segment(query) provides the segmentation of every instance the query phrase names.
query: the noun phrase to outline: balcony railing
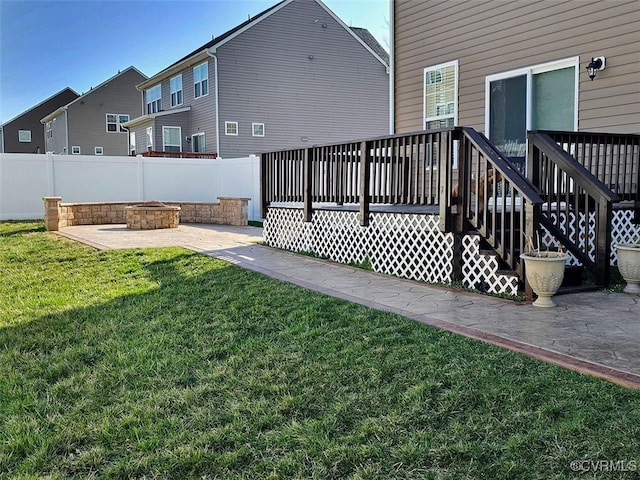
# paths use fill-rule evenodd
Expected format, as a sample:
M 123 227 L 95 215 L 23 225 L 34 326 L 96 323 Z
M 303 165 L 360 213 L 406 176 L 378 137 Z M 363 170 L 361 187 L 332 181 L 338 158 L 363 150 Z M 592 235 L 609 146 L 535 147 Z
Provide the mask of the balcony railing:
M 213 152 L 204 153 L 198 152 L 181 152 L 159 151 L 147 151 L 140 154 L 145 157 L 153 157 L 176 158 L 194 158 L 213 159 L 217 158 L 217 153 Z

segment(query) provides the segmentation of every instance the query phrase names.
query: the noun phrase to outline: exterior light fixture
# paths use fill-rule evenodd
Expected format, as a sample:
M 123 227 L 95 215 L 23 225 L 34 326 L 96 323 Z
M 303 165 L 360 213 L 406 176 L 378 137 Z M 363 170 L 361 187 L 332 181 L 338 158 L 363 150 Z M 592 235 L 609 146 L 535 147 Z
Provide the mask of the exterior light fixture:
M 596 76 L 597 71 L 605 69 L 605 57 L 602 56 L 600 57 L 591 58 L 591 62 L 586 67 L 588 74 L 589 78 L 593 81 Z

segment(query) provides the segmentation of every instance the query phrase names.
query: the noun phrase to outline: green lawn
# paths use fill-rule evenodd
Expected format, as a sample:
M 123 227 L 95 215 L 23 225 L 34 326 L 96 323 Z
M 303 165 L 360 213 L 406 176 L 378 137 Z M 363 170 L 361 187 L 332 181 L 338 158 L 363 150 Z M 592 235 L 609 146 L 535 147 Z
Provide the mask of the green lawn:
M 592 473 L 572 472 L 571 460 L 636 462 L 640 472 L 640 393 L 432 328 L 389 313 L 384 313 L 312 292 L 179 248 L 98 252 L 43 231 L 42 223 L 0 223 L 0 478 L 52 478 L 389 479 L 517 479 L 592 478 Z M 638 472 L 603 472 L 597 478 L 638 478 Z

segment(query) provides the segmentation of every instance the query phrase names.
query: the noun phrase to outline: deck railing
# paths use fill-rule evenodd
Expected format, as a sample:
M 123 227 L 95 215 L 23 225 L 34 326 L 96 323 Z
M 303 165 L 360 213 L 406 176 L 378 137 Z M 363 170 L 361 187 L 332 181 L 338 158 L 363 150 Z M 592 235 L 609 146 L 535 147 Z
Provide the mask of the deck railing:
M 443 178 L 442 171 L 451 172 L 451 162 L 453 138 L 457 129 L 452 128 L 401 135 L 389 136 L 354 142 L 327 145 L 261 154 L 262 180 L 262 203 L 264 216 L 266 207 L 273 202 L 304 202 L 305 220 L 310 221 L 313 202 L 359 203 L 361 212 L 360 220 L 362 225 L 367 225 L 369 204 L 438 205 L 442 180 L 451 184 L 451 174 Z
M 144 157 L 153 157 L 176 158 L 196 158 L 213 159 L 217 158 L 217 153 L 213 152 L 206 153 L 198 152 L 188 152 L 158 151 L 147 151 L 140 154 Z
M 609 282 L 611 243 L 612 204 L 620 201 L 621 197 L 614 193 L 600 180 L 584 166 L 577 162 L 575 158 L 558 143 L 557 136 L 544 132 L 529 132 L 528 137 L 528 154 L 527 177 L 540 191 L 544 202 L 541 220 L 546 229 L 562 244 L 590 271 L 594 274 L 598 284 L 605 285 Z M 593 168 L 607 179 L 618 179 L 620 187 L 625 185 L 624 179 L 630 178 L 626 175 L 618 176 L 609 174 L 612 161 L 610 157 L 599 162 L 595 161 L 586 165 Z
M 537 218 L 542 200 L 528 183 L 482 135 L 469 128 L 456 127 L 376 138 L 368 140 L 262 154 L 262 193 L 263 217 L 266 217 L 266 208 L 273 202 L 303 202 L 305 222 L 311 220 L 313 202 L 355 203 L 359 204 L 361 225 L 368 225 L 370 204 L 419 205 L 438 205 L 440 214 L 440 227 L 442 231 L 464 233 L 471 228 L 479 231 L 511 269 L 522 275 L 519 253 L 523 251 L 527 236 L 533 236 L 538 224 Z M 484 181 L 493 174 L 496 181 Z
M 543 131 L 551 138 L 580 164 L 602 183 L 619 196 L 621 201 L 629 201 L 640 203 L 640 135 L 600 133 L 571 132 Z

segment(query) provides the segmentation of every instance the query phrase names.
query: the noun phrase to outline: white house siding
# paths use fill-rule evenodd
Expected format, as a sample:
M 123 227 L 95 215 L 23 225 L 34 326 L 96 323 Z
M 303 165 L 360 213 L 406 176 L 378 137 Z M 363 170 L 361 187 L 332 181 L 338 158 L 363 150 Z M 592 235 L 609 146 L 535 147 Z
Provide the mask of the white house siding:
M 217 49 L 220 89 L 220 152 L 225 158 L 281 149 L 388 134 L 388 74 L 385 66 L 313 0 L 297 0 L 287 5 Z M 240 133 L 236 136 L 225 135 L 225 121 L 238 122 Z M 252 123 L 265 123 L 265 137 L 252 137 Z M 200 126 L 195 114 L 203 115 L 194 107 L 193 128 Z M 213 66 L 210 61 L 209 77 L 212 84 Z
M 578 130 L 623 133 L 640 133 L 640 51 L 639 47 L 640 3 L 636 0 L 583 1 L 516 0 L 508 1 L 470 0 L 464 3 L 445 0 L 394 0 L 395 58 L 395 123 L 398 134 L 423 128 L 423 69 L 427 67 L 455 60 L 459 60 L 459 124 L 485 131 L 485 80 L 486 76 L 563 59 L 580 56 L 580 68 Z M 606 70 L 598 73 L 596 80 L 590 82 L 585 68 L 592 56 L 606 56 Z
M 128 114 L 132 120 L 141 114 L 140 94 L 135 85 L 146 79 L 134 69 L 130 69 L 100 87 L 94 89 L 86 94 L 81 98 L 69 105 L 68 110 L 69 134 L 69 149 L 74 145 L 80 146 L 82 154 L 93 155 L 96 146 L 103 147 L 105 155 L 129 155 L 129 142 L 127 133 L 112 133 L 106 131 L 106 114 Z

